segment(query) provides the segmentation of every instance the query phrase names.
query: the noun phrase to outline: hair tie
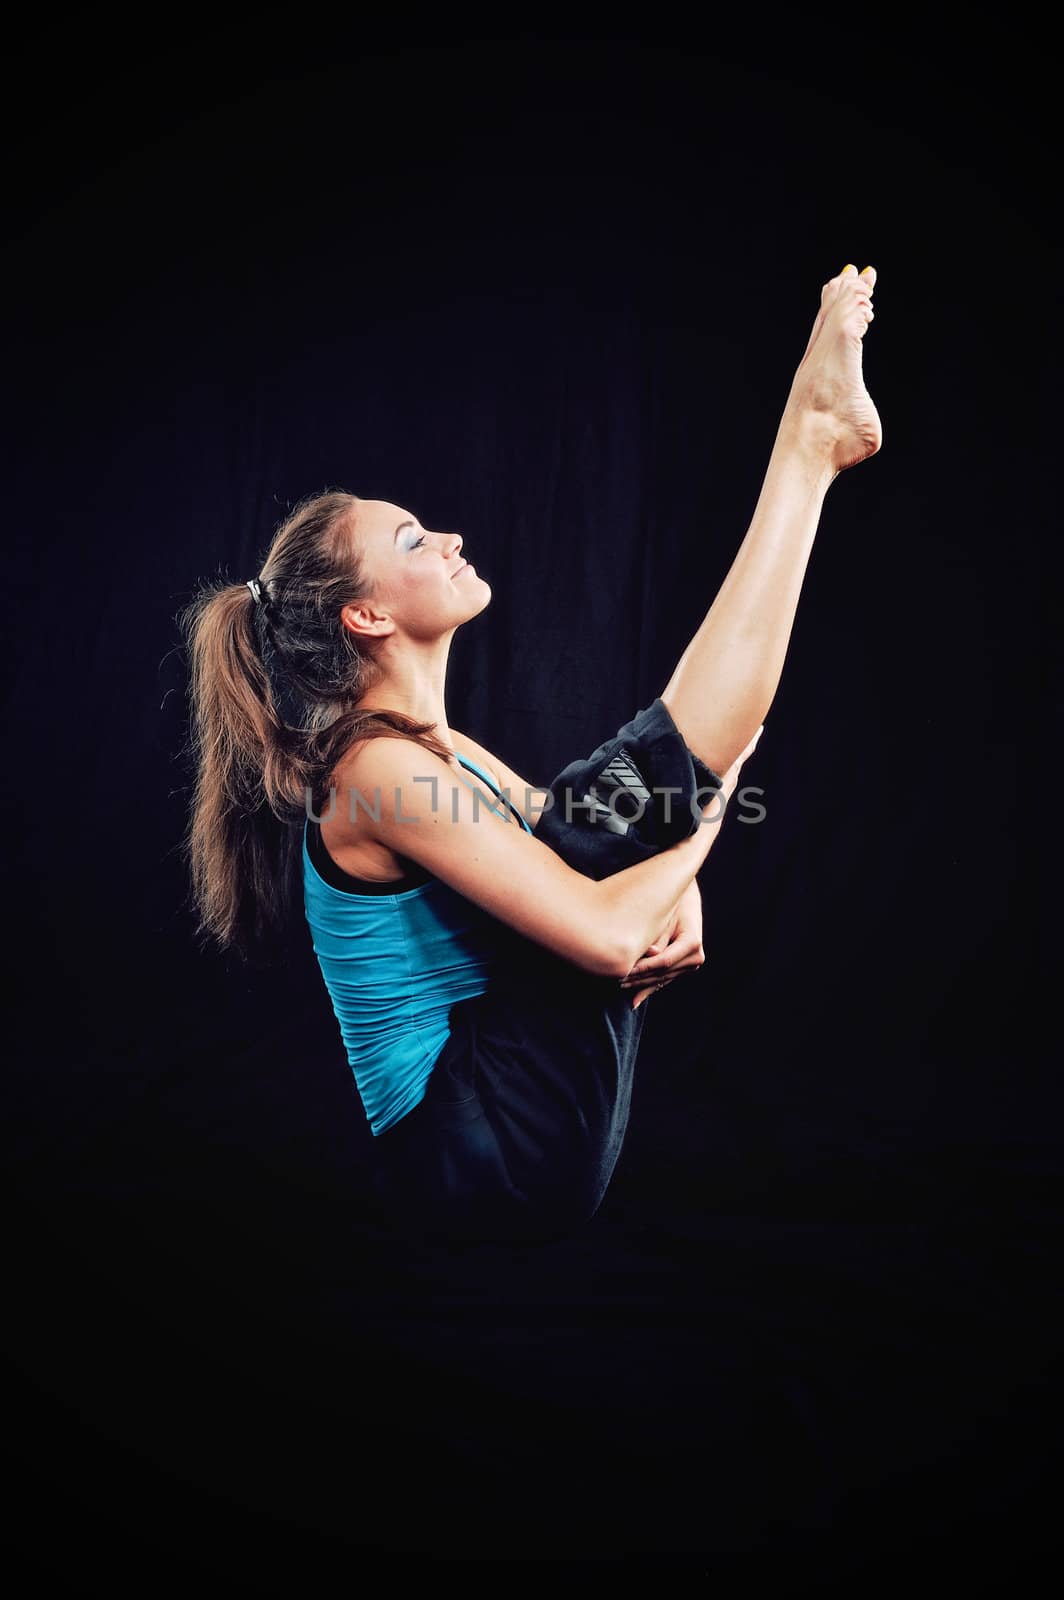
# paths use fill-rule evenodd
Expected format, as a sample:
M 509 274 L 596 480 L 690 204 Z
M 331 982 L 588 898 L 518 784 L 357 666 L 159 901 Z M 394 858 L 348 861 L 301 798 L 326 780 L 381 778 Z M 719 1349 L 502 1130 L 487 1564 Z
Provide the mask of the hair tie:
M 262 603 L 262 592 L 260 580 L 256 577 L 251 580 L 247 580 L 246 585 L 250 590 L 257 605 Z

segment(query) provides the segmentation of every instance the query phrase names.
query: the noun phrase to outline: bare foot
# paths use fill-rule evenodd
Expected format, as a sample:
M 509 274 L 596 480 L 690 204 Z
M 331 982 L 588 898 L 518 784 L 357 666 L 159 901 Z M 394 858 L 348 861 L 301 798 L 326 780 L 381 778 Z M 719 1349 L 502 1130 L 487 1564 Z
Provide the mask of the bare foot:
M 821 307 L 793 383 L 787 409 L 799 418 L 804 431 L 813 438 L 818 449 L 826 451 L 836 474 L 875 454 L 882 445 L 882 424 L 864 382 L 862 367 L 862 341 L 873 316 L 871 299 L 876 277 L 875 268 L 867 267 L 859 274 L 851 266 L 822 287 Z

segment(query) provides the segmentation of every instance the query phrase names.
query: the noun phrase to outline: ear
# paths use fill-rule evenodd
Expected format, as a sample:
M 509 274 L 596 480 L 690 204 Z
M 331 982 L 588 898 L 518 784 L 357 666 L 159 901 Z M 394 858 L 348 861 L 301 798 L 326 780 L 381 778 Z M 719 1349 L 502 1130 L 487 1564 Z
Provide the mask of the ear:
M 395 623 L 388 613 L 377 605 L 373 600 L 366 598 L 344 606 L 341 611 L 341 624 L 359 638 L 382 637 L 395 631 Z

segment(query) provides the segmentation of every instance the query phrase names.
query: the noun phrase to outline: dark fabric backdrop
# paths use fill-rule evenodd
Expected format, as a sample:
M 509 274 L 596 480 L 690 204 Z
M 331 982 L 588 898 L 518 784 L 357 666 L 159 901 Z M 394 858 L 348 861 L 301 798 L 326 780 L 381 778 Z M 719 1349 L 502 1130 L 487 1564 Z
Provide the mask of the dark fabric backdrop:
M 689 1563 L 706 1577 L 786 1570 L 792 1592 L 870 1586 L 936 1557 L 967 1577 L 1016 1575 L 1046 1547 L 1059 1409 L 1059 1107 L 1039 901 L 1050 874 L 1056 600 L 1054 307 L 1059 289 L 1047 194 L 1050 83 L 1023 25 L 979 42 L 835 14 L 801 28 L 721 37 L 369 32 L 361 25 L 177 23 L 148 42 L 83 21 L 24 27 L 12 41 L 5 120 L 7 805 L 9 1359 L 17 1548 L 34 1569 L 242 1576 L 262 1586 L 410 1561 Z M 883 453 L 831 487 L 779 691 L 745 780 L 764 786 L 762 825 L 729 822 L 702 875 L 708 965 L 653 1003 L 627 1147 L 602 1212 L 579 1237 L 541 1251 L 396 1249 L 373 1228 L 364 1203 L 368 1134 L 300 915 L 283 965 L 255 972 L 195 949 L 178 848 L 187 802 L 185 673 L 174 617 L 205 576 L 251 577 L 288 506 L 325 486 L 398 501 L 433 527 L 457 527 L 495 597 L 454 643 L 450 719 L 539 784 L 659 694 L 743 537 L 822 281 L 850 260 L 880 269 L 865 367 L 886 428 Z

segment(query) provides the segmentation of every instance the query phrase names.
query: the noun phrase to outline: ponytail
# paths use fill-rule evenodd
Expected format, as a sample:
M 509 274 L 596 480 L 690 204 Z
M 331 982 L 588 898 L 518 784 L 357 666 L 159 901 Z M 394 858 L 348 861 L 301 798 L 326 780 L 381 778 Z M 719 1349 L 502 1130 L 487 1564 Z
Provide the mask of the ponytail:
M 320 813 L 335 766 L 356 741 L 386 733 L 404 735 L 446 759 L 451 752 L 433 733 L 435 724 L 418 722 L 398 712 L 359 710 L 355 704 L 377 678 L 375 665 L 339 620 L 342 607 L 367 593 L 352 539 L 355 496 L 330 490 L 301 502 L 276 532 L 257 581 L 205 584 L 179 618 L 189 658 L 190 754 L 195 773 L 194 794 L 183 844 L 199 935 L 247 960 L 276 957 L 290 925 L 301 877 L 302 823 L 312 807 Z

